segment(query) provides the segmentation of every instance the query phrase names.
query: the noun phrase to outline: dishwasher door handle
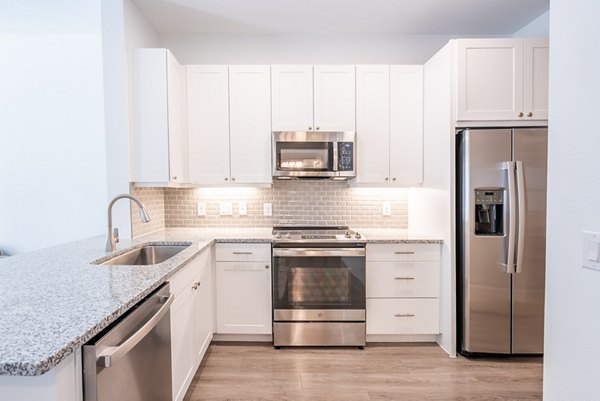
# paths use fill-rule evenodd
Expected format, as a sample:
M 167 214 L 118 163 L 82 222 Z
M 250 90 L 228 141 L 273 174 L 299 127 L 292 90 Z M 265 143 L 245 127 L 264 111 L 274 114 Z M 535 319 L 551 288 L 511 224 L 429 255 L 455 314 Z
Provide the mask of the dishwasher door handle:
M 164 302 L 164 305 L 141 327 L 127 339 L 119 345 L 105 348 L 103 352 L 98 357 L 98 361 L 102 360 L 102 365 L 106 368 L 110 368 L 112 364 L 120 359 L 124 356 L 144 338 L 161 320 L 168 311 L 174 300 L 174 294 L 170 294 L 169 298 L 163 297 L 160 298 L 160 302 Z

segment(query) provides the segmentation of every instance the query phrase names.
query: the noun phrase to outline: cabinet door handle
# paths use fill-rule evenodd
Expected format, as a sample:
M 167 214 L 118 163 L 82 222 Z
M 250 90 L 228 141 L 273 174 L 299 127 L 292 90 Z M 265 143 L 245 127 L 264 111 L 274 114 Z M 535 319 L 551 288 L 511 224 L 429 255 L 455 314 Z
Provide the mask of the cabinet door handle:
M 316 130 L 320 130 L 320 126 L 319 128 L 317 125 Z
M 310 125 L 308 128 L 309 131 L 313 129 L 312 128 Z
M 521 111 L 518 115 L 518 117 L 523 117 L 524 113 L 522 112 Z
M 395 317 L 413 317 L 416 315 L 412 314 L 395 314 Z
M 194 290 L 198 289 L 201 285 L 201 282 L 196 282 L 192 287 L 193 291 Z
M 248 252 L 234 251 L 233 254 L 236 255 L 251 255 L 254 253 L 252 252 Z
M 235 181 L 235 177 L 233 177 L 232 176 L 231 181 Z
M 228 181 L 228 178 L 226 177 L 223 179 L 226 181 Z
M 397 252 L 393 252 L 397 255 L 411 255 L 415 253 L 414 251 L 395 251 Z
M 172 178 L 173 180 L 177 180 L 177 176 L 173 176 Z
M 416 278 L 412 277 L 396 277 L 393 279 L 398 280 L 413 280 Z
M 265 269 L 269 269 L 269 265 L 265 265 Z
M 385 177 L 385 181 L 389 181 L 389 177 Z
M 528 117 L 532 117 L 533 115 L 532 111 L 531 113 L 530 111 L 527 115 Z
M 392 180 L 392 181 L 396 181 L 396 180 L 395 176 Z

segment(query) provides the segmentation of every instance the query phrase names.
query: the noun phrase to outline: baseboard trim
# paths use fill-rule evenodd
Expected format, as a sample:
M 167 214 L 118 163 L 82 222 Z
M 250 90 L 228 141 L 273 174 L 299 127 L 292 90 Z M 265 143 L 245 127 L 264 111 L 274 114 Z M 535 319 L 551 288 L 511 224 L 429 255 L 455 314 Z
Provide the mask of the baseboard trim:
M 271 334 L 222 334 L 214 333 L 212 340 L 214 342 L 272 342 L 273 338 Z
M 367 343 L 372 342 L 400 342 L 398 343 L 407 342 L 421 342 L 436 343 L 436 335 L 367 335 Z

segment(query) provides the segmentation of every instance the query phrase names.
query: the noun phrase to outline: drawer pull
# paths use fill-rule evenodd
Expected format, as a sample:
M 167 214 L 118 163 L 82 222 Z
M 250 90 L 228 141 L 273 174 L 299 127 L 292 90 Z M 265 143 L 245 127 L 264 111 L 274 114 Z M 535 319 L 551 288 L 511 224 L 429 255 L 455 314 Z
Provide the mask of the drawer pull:
M 395 314 L 395 317 L 413 317 L 416 315 L 412 314 Z
M 396 251 L 398 252 L 393 252 L 397 255 L 411 255 L 416 253 L 413 251 Z
M 252 252 L 246 252 L 234 251 L 233 254 L 236 255 L 251 255 L 254 253 Z
M 398 280 L 413 280 L 416 278 L 412 277 L 396 277 L 393 279 Z

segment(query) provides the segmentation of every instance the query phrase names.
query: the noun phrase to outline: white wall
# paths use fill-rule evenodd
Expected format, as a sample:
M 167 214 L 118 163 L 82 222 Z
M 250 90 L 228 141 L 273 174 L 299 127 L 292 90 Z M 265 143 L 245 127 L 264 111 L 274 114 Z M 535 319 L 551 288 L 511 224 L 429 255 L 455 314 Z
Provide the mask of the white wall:
M 582 268 L 582 230 L 600 231 L 600 133 L 600 80 L 597 75 L 600 70 L 600 23 L 600 2 L 592 1 L 552 0 L 550 20 L 550 81 L 548 215 L 545 348 L 544 369 L 544 399 L 549 401 L 578 400 L 600 400 L 600 340 L 600 272 Z
M 139 47 L 156 47 L 158 43 L 158 36 L 156 32 L 131 0 L 103 0 L 102 5 L 104 73 L 105 77 L 105 99 L 106 137 L 108 180 L 108 198 L 111 199 L 118 194 L 130 192 L 129 187 L 131 172 L 130 118 L 129 63 L 130 48 Z M 131 224 L 130 201 L 122 200 L 113 207 L 113 226 L 119 228 L 119 234 L 121 238 L 131 238 Z
M 532 21 L 527 25 L 518 31 L 512 36 L 516 37 L 549 37 L 549 31 L 550 11 L 547 11 Z
M 0 246 L 13 254 L 104 233 L 106 194 L 106 172 L 104 124 L 101 25 L 100 0 L 31 0 L 3 5 L 0 15 Z
M 449 35 L 301 35 L 160 35 L 160 46 L 170 49 L 181 64 L 332 64 L 336 63 L 343 64 L 422 64 L 454 37 Z

